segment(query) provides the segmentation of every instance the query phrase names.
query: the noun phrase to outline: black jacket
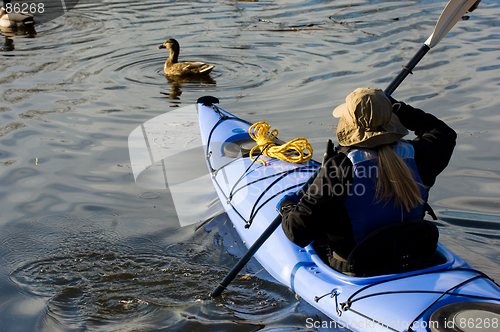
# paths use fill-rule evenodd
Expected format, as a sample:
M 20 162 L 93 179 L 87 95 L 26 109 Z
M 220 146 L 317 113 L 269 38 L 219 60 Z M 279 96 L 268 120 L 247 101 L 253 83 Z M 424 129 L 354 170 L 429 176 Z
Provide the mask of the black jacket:
M 320 171 L 309 190 L 297 205 L 292 199 L 285 199 L 281 204 L 282 222 L 282 227 L 287 237 L 294 243 L 301 247 L 305 247 L 315 239 L 327 239 L 332 250 L 343 257 L 347 257 L 355 245 L 354 237 L 349 217 L 344 205 L 344 201 L 352 186 L 353 174 L 351 160 L 343 153 L 338 153 L 327 161 Z M 393 109 L 404 126 L 415 133 L 416 139 L 407 142 L 413 146 L 415 151 L 415 160 L 419 174 L 424 185 L 429 189 L 435 182 L 437 175 L 442 172 L 450 160 L 456 141 L 457 136 L 454 130 L 443 122 L 432 115 L 391 98 Z

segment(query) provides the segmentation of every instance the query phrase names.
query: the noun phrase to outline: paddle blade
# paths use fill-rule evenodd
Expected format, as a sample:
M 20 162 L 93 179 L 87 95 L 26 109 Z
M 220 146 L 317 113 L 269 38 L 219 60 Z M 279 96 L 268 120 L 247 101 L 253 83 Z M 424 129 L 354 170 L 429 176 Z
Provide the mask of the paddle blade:
M 433 33 L 427 40 L 425 43 L 429 48 L 432 48 L 440 42 L 441 40 L 450 30 L 461 18 L 478 0 L 450 0 L 440 16 L 437 23 Z

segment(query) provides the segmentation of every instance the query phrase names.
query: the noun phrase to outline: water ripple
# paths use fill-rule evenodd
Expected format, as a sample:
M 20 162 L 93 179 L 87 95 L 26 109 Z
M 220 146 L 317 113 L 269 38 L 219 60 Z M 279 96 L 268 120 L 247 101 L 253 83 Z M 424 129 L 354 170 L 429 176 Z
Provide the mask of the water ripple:
M 77 221 L 62 215 L 32 222 L 32 226 L 53 224 L 60 226 L 53 230 L 57 234 L 51 239 L 43 239 L 53 244 L 54 250 L 51 254 L 22 263 L 10 274 L 10 280 L 23 290 L 37 296 L 48 298 L 46 314 L 42 314 L 41 320 L 46 327 L 52 327 L 57 324 L 69 329 L 97 326 L 124 326 L 129 323 L 155 325 L 154 317 L 163 316 L 168 324 L 194 324 L 198 326 L 213 320 L 222 304 L 229 315 L 231 311 L 244 325 L 249 324 L 257 318 L 264 320 L 282 319 L 294 296 L 286 288 L 269 281 L 253 276 L 236 279 L 219 300 L 206 300 L 214 285 L 214 280 L 221 280 L 227 271 L 214 268 L 214 260 L 219 260 L 209 233 L 200 232 L 196 243 L 180 243 L 161 248 L 147 237 L 132 237 L 123 241 L 109 236 L 108 232 L 98 232 L 81 226 L 70 231 L 61 225 Z M 7 236 L 13 242 L 2 241 L 1 247 L 15 247 L 23 238 L 20 233 L 12 233 Z M 25 248 L 24 255 L 35 250 L 37 241 L 29 236 L 20 244 Z M 87 219 L 102 223 L 111 219 L 107 214 L 91 214 Z M 178 312 L 180 316 L 165 316 L 165 312 Z M 222 323 L 229 324 L 227 316 Z

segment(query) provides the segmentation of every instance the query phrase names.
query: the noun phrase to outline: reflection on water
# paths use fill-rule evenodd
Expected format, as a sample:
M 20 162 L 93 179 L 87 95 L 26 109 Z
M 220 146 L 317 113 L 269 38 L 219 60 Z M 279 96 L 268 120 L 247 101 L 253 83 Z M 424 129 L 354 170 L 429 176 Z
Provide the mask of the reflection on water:
M 163 1 L 103 0 L 81 2 L 65 15 L 37 25 L 33 38 L 19 31 L 2 31 L 0 74 L 0 230 L 0 322 L 14 331 L 126 330 L 205 331 L 305 330 L 305 318 L 322 315 L 295 297 L 291 291 L 276 284 L 254 261 L 244 273 L 252 277 L 235 281 L 221 299 L 207 302 L 206 296 L 241 254 L 243 247 L 224 214 L 217 216 L 217 207 L 207 207 L 206 223 L 179 228 L 170 190 L 145 191 L 134 184 L 126 138 L 135 127 L 167 111 L 194 103 L 202 95 L 218 96 L 222 107 L 252 122 L 265 120 L 278 129 L 283 140 L 306 136 L 316 151 L 323 151 L 326 138 L 334 137 L 335 123 L 330 111 L 344 100 L 345 96 L 359 86 L 385 87 L 431 33 L 445 1 L 316 1 L 288 0 L 266 1 Z M 440 216 L 441 239 L 455 251 L 491 276 L 498 274 L 500 195 L 498 87 L 500 83 L 499 30 L 500 4 L 483 0 L 467 21 L 458 22 L 451 32 L 427 55 L 393 95 L 446 120 L 460 134 L 454 157 L 431 191 L 430 203 Z M 182 58 L 195 59 L 217 65 L 209 77 L 180 79 L 163 76 L 162 68 L 167 55 L 156 47 L 168 38 L 178 39 L 182 46 Z
M 186 77 L 166 76 L 167 81 L 171 86 L 171 93 L 164 92 L 160 92 L 165 95 L 172 100 L 180 100 L 180 96 L 182 95 L 182 86 L 192 86 L 195 90 L 197 86 L 202 89 L 206 89 L 206 87 L 212 86 L 216 86 L 216 81 L 211 76 L 205 75 L 201 75 L 203 76 Z

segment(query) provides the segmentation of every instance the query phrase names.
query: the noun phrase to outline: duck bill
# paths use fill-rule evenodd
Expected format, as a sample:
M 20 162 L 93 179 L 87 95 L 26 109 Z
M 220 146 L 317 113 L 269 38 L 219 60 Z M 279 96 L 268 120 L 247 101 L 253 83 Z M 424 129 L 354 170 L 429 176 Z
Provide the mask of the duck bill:
M 165 49 L 166 48 L 165 45 L 162 45 L 158 46 L 158 49 Z

